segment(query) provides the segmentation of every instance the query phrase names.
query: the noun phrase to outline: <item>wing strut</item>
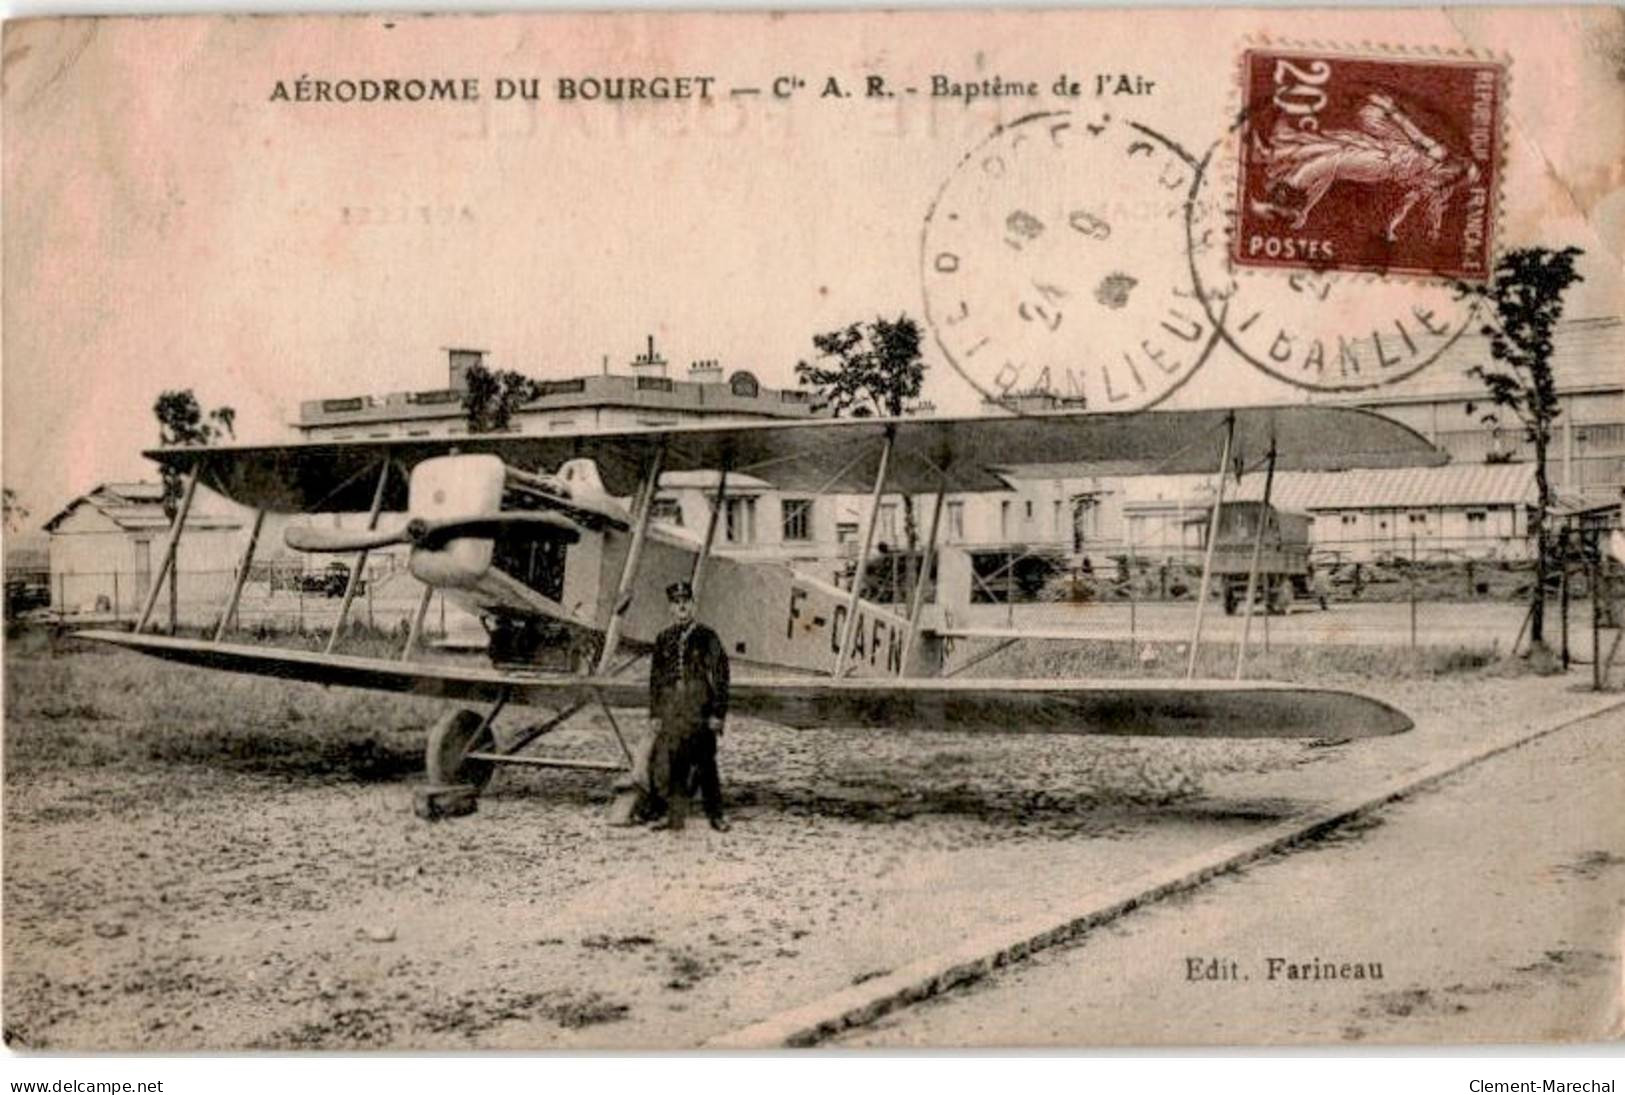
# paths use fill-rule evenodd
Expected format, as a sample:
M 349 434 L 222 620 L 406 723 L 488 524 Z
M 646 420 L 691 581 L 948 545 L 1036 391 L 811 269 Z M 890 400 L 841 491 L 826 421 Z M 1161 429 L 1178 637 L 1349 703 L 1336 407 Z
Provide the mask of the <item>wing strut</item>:
M 911 596 L 909 614 L 908 629 L 904 644 L 898 673 L 899 677 L 907 675 L 910 658 L 917 638 L 924 601 L 924 594 L 935 556 L 940 520 L 947 491 L 946 483 L 939 485 L 935 500 L 925 548 L 920 561 L 920 567 Z
M 1242 637 L 1238 649 L 1233 679 L 1241 681 L 1249 640 L 1249 633 L 1253 610 L 1262 546 L 1270 512 L 1270 505 L 1277 452 L 1273 437 L 1268 459 L 1262 506 L 1259 513 L 1248 578 L 1246 604 L 1244 608 Z M 1266 626 L 1268 609 L 1268 596 L 1266 592 Z M 1266 630 L 1266 648 L 1268 641 L 1268 634 Z
M 1226 435 L 1218 471 L 1218 480 L 1212 514 L 1210 519 L 1206 549 L 1187 668 L 1186 678 L 1194 680 L 1203 620 L 1203 615 L 1209 592 L 1212 563 L 1215 549 L 1230 455 L 1235 433 L 1235 415 L 1233 411 L 1226 417 Z
M 233 588 L 227 605 L 219 621 L 213 638 L 216 643 L 221 642 L 237 613 L 242 593 L 249 576 L 252 561 L 267 512 L 263 509 L 256 511 L 255 519 L 238 566 Z
M 339 611 L 325 649 L 328 654 L 333 653 L 349 614 L 360 577 L 364 569 L 369 552 L 364 548 L 358 551 L 352 563 Z M 367 527 L 368 531 L 375 530 L 382 505 L 392 462 L 387 456 L 381 463 L 379 477 L 369 511 Z
M 846 610 L 845 624 L 841 647 L 833 674 L 836 679 L 843 677 L 850 657 L 857 630 L 857 610 L 875 530 L 878 523 L 880 505 L 896 436 L 896 424 L 889 424 L 886 428 L 884 444 L 871 497 L 870 512 Z
M 662 435 L 648 466 L 646 476 L 640 484 L 635 503 L 633 538 L 623 564 L 597 669 L 599 675 L 606 674 L 617 652 L 624 614 L 629 605 L 632 588 L 636 578 L 648 532 L 653 502 L 665 455 L 667 439 Z
M 713 548 L 721 512 L 726 500 L 726 488 L 729 471 L 728 460 L 721 467 L 717 488 L 713 499 L 704 540 L 691 573 L 691 584 L 697 614 L 700 603 L 705 573 L 708 561 Z
M 139 634 L 146 628 L 164 582 L 167 577 L 173 589 L 176 554 L 184 523 L 193 502 L 198 481 L 198 471 L 202 461 L 193 463 L 187 472 L 181 501 L 171 524 L 158 574 L 154 577 L 135 628 L 135 633 Z M 171 631 L 176 630 L 172 619 Z
M 407 637 L 400 660 L 404 662 L 411 660 L 421 636 L 423 625 L 435 588 L 425 583 L 424 588 L 410 624 Z

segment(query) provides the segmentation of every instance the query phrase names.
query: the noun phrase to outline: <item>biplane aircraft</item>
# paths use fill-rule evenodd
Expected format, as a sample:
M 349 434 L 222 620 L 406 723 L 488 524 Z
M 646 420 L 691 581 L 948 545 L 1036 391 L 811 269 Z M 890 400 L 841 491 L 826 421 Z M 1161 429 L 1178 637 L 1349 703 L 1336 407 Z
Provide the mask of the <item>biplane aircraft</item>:
M 952 568 L 941 567 L 934 614 L 923 611 L 946 493 L 1006 490 L 1021 475 L 1065 476 L 1067 464 L 1122 474 L 1214 472 L 1266 451 L 1281 469 L 1322 470 L 1442 463 L 1445 456 L 1407 426 L 1365 411 L 1295 405 L 1243 410 L 1049 414 L 1019 417 L 868 419 L 677 426 L 553 436 L 502 435 L 165 449 L 146 454 L 181 469 L 186 487 L 143 612 L 133 632 L 90 631 L 82 636 L 191 665 L 297 680 L 442 697 L 460 703 L 430 730 L 425 762 L 431 784 L 483 786 L 498 762 L 629 770 L 634 756 L 612 712 L 647 705 L 645 674 L 631 672 L 666 621 L 663 590 L 673 579 L 691 580 L 699 617 L 720 634 L 734 663 L 731 711 L 800 729 L 824 725 L 1157 736 L 1353 738 L 1406 731 L 1411 721 L 1381 700 L 1341 690 L 1242 680 L 988 679 L 959 676 L 949 649 L 955 639 L 995 637 L 951 627 Z M 865 574 L 882 494 L 934 495 L 924 559 L 905 610 L 865 600 L 857 577 L 846 590 L 775 562 L 747 561 L 713 551 L 728 476 L 746 474 L 785 491 L 868 494 L 873 502 L 855 574 Z M 370 514 L 365 530 L 289 526 L 284 539 L 294 549 L 356 556 L 326 653 L 226 641 L 266 512 Z M 149 634 L 152 611 L 199 484 L 260 512 L 212 640 Z M 398 659 L 334 654 L 368 550 L 409 544 L 409 571 L 424 584 L 423 598 Z M 488 667 L 425 659 L 418 650 L 423 615 L 435 590 L 479 616 L 490 634 Z M 704 538 L 650 519 L 663 472 L 720 471 Z M 531 743 L 591 704 L 603 708 L 623 761 L 600 762 L 535 755 Z M 594 642 L 579 672 L 542 669 L 543 643 L 558 641 L 559 627 Z M 495 735 L 493 721 L 508 703 L 542 707 L 548 717 L 518 733 Z M 410 518 L 395 532 L 376 528 L 383 511 L 402 511 Z

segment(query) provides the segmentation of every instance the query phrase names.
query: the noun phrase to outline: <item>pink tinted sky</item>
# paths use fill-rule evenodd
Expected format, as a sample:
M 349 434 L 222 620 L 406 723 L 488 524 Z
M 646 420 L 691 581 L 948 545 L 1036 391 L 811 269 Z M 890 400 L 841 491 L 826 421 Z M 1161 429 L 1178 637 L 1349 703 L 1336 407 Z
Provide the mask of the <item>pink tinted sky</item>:
M 192 386 L 206 405 L 233 404 L 243 439 L 285 438 L 300 400 L 444 384 L 446 345 L 488 348 L 494 364 L 545 377 L 577 375 L 632 356 L 651 332 L 677 366 L 705 356 L 787 386 L 814 333 L 880 313 L 921 313 L 920 230 L 930 200 L 969 146 L 1033 103 L 819 103 L 810 95 L 610 107 L 556 102 L 551 81 L 565 74 L 715 74 L 721 83 L 766 84 L 779 74 L 848 79 L 879 69 L 922 82 L 938 71 L 968 78 L 1015 72 L 1048 83 L 1059 72 L 1143 71 L 1165 89 L 1141 107 L 1170 132 L 1222 132 L 1235 60 L 1230 44 L 1257 33 L 1336 40 L 1489 45 L 1515 56 L 1503 244 L 1573 240 L 1592 253 L 1571 315 L 1618 314 L 1624 175 L 1619 156 L 1618 20 L 1580 13 L 1256 13 L 1235 12 L 804 16 L 339 18 L 319 20 L 237 18 L 28 22 L 6 26 L 4 109 L 4 478 L 41 520 L 72 496 L 103 480 L 152 476 L 138 450 L 156 439 L 150 407 L 160 389 Z M 270 102 L 274 86 L 300 78 L 473 77 L 482 83 L 482 102 L 351 105 Z M 1178 397 L 1183 404 L 1299 399 L 1235 358 L 1214 359 Z M 929 346 L 930 395 L 942 409 L 972 411 L 979 397 Z M 543 78 L 542 103 L 492 102 L 501 76 Z

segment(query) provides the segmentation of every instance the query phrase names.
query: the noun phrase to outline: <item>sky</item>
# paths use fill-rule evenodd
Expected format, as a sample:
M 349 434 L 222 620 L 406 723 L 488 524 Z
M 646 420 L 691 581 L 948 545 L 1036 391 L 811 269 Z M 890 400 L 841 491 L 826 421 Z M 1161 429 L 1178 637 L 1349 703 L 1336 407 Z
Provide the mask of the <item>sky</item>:
M 250 18 L 16 22 L 5 27 L 3 477 L 40 521 L 97 482 L 153 476 L 139 451 L 157 440 L 150 408 L 160 390 L 193 387 L 204 406 L 233 405 L 241 440 L 285 440 L 301 400 L 444 386 L 447 346 L 485 348 L 493 365 L 554 379 L 624 364 L 652 334 L 679 370 L 702 356 L 789 387 L 815 333 L 879 315 L 927 314 L 922 259 L 931 204 L 996 128 L 1034 110 L 1119 111 L 1199 148 L 1223 141 L 1241 43 L 1286 37 L 1488 48 L 1512 61 L 1499 243 L 1574 241 L 1591 252 L 1570 315 L 1618 314 L 1625 207 L 1618 146 L 1620 25 L 1593 13 L 1225 13 L 859 14 L 845 16 L 365 17 L 316 21 Z M 299 80 L 477 79 L 480 101 L 348 104 L 292 101 Z M 1220 347 L 1170 400 L 1170 405 L 1290 401 L 1304 397 Z M 619 104 L 560 100 L 558 80 L 630 75 L 713 76 L 712 97 Z M 1182 261 L 1148 212 L 1112 257 L 1140 283 L 1177 294 Z M 1041 93 L 1021 99 L 862 95 L 864 78 L 880 72 L 895 86 L 1034 80 Z M 1050 93 L 1057 76 L 1143 75 L 1156 89 L 1136 98 L 1061 102 Z M 974 412 L 981 397 L 929 337 L 927 397 L 944 411 Z M 1138 344 L 1151 312 L 1080 331 L 1067 353 L 1112 355 Z M 1382 316 L 1438 289 L 1354 279 L 1342 298 Z M 1134 191 L 1107 161 L 1060 179 L 1108 202 Z M 538 101 L 496 100 L 500 79 L 537 79 Z M 787 99 L 771 94 L 779 76 L 804 80 Z M 1253 281 L 1279 303 L 1286 279 Z M 820 95 L 833 75 L 847 96 Z

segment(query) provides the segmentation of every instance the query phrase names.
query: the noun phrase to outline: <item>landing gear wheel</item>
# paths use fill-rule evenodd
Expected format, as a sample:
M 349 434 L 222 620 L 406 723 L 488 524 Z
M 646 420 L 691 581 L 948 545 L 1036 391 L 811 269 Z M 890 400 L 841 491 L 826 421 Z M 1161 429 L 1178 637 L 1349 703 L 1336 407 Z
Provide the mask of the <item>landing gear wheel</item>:
M 482 791 L 491 780 L 495 767 L 493 762 L 467 758 L 468 752 L 481 750 L 493 744 L 490 729 L 481 730 L 485 720 L 478 712 L 468 709 L 458 709 L 443 716 L 430 728 L 426 753 L 426 766 L 429 782 L 440 785 L 466 784 Z

